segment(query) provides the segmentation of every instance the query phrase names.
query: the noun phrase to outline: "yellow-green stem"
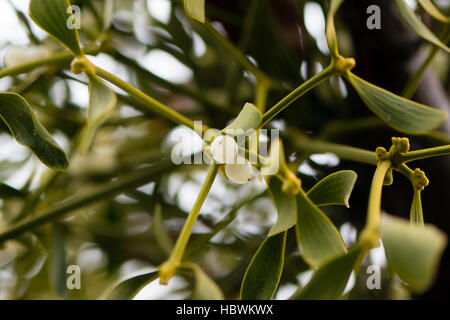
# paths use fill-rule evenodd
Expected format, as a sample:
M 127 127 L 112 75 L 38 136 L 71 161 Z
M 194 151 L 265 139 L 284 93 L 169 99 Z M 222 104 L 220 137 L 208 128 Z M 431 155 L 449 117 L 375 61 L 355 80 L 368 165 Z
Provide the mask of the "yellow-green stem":
M 403 163 L 399 166 L 395 168 L 397 171 L 401 173 L 410 180 L 413 185 L 413 177 L 414 171 L 407 166 L 407 165 Z
M 218 172 L 218 165 L 213 162 L 208 171 L 207 175 L 191 211 L 176 242 L 173 250 L 168 260 L 161 265 L 159 273 L 160 277 L 160 282 L 165 285 L 175 273 L 181 262 L 194 225 L 197 219 L 201 208 L 209 192 Z
M 355 275 L 357 275 L 363 260 L 368 251 L 373 248 L 379 246 L 379 240 L 380 236 L 379 231 L 382 191 L 384 179 L 386 174 L 391 167 L 391 163 L 389 160 L 385 160 L 378 163 L 372 182 L 369 198 L 366 227 L 364 229 L 361 234 L 358 245 L 361 246 L 361 251 L 355 264 L 354 269 Z
M 446 145 L 437 147 L 429 148 L 413 151 L 408 152 L 399 156 L 399 161 L 403 163 L 431 157 L 447 155 L 450 155 L 450 144 Z
M 257 82 L 255 93 L 255 100 L 256 106 L 261 113 L 264 113 L 266 107 L 268 92 L 270 86 L 268 82 L 266 80 L 262 79 L 258 79 Z M 259 154 L 259 133 L 260 133 L 259 129 L 257 129 L 254 134 L 253 140 L 252 138 L 251 140 L 250 151 L 256 154 Z
M 5 68 L 0 70 L 0 78 L 7 76 L 14 76 L 20 74 L 25 73 L 40 67 L 45 66 L 53 65 L 63 63 L 68 63 L 73 60 L 73 55 L 68 51 L 54 53 L 48 57 L 44 58 L 37 59 L 21 64 L 10 67 Z M 100 51 L 100 47 L 89 47 L 84 51 L 88 54 L 95 55 Z
M 379 231 L 380 217 L 381 201 L 382 191 L 384 179 L 386 174 L 391 167 L 391 163 L 390 160 L 383 160 L 378 163 L 377 168 L 373 177 L 369 198 L 368 208 L 367 213 L 367 219 L 366 226 L 362 233 L 361 238 L 364 246 L 375 247 L 379 240 Z
M 152 111 L 157 113 L 178 124 L 186 126 L 194 130 L 194 121 L 188 118 L 174 110 L 168 107 L 136 88 L 114 75 L 103 69 L 99 67 L 95 66 L 95 71 L 98 76 L 104 79 L 118 87 L 126 92 L 131 96 L 142 102 L 147 107 Z
M 291 140 L 295 147 L 299 149 L 302 152 L 310 154 L 317 153 L 323 153 L 328 152 L 332 153 L 336 155 L 342 159 L 364 163 L 372 165 L 376 165 L 376 156 L 375 152 L 363 149 L 345 145 L 314 139 L 307 138 L 307 137 L 295 132 L 292 129 L 288 134 L 290 133 L 292 137 Z
M 268 91 L 270 86 L 268 82 L 262 79 L 257 82 L 255 96 L 255 102 L 257 107 L 262 113 L 265 111 L 267 100 Z
M 297 88 L 290 93 L 265 113 L 262 118 L 260 128 L 264 126 L 279 113 L 296 100 L 307 92 L 321 83 L 326 80 L 335 75 L 339 74 L 339 72 L 336 68 L 334 64 L 332 64 L 305 82 Z
M 92 203 L 100 200 L 104 200 L 122 191 L 138 187 L 153 180 L 174 165 L 169 161 L 162 161 L 162 162 L 150 167 L 135 170 L 113 181 L 108 182 L 93 189 L 89 192 L 82 193 L 60 202 L 52 206 L 43 212 L 35 214 L 6 227 L 0 230 L 0 244 L 4 241 L 18 236 L 31 229 L 36 228 L 56 220 L 75 210 Z
M 413 199 L 410 211 L 410 222 L 413 224 L 424 225 L 424 221 L 422 208 L 421 195 L 421 190 L 419 189 L 414 189 L 414 192 Z M 415 210 L 414 205 L 415 205 L 420 208 L 419 213 L 418 215 L 414 214 Z

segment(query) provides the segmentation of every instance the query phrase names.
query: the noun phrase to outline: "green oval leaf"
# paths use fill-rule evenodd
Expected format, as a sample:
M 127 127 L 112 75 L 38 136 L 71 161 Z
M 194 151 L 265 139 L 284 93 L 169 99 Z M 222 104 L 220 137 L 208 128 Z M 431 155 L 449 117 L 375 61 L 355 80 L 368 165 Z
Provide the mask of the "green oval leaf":
M 52 137 L 37 119 L 26 100 L 16 93 L 5 93 L 0 93 L 0 116 L 6 124 L 17 141 L 17 142 L 30 148 L 41 161 L 47 166 L 57 170 L 64 170 L 68 168 L 69 164 L 66 156 L 64 152 L 57 144 Z
M 73 55 L 77 57 L 84 55 L 80 46 L 78 32 L 75 24 L 73 23 L 75 18 L 71 9 L 70 11 L 71 5 L 69 0 L 31 0 L 29 7 L 29 14 L 33 21 L 72 52 Z
M 331 174 L 321 180 L 310 189 L 307 194 L 311 201 L 318 206 L 335 205 L 343 205 L 349 208 L 349 199 L 357 178 L 357 174 L 351 170 L 343 170 Z
M 343 0 L 331 0 L 330 4 L 330 8 L 328 10 L 326 28 L 326 38 L 329 50 L 330 50 L 331 55 L 335 57 L 339 56 L 337 38 L 334 22 L 334 17 L 341 4 L 343 3 Z
M 346 247 L 339 232 L 331 221 L 308 197 L 302 190 L 297 196 L 297 209 L 298 215 L 296 227 L 298 244 L 299 244 L 302 257 L 311 267 L 317 267 L 322 265 L 336 257 L 347 252 Z
M 202 23 L 206 22 L 205 21 L 205 0 L 184 0 L 184 4 L 185 10 L 188 14 L 190 16 L 196 20 Z
M 283 232 L 271 237 L 267 237 L 258 249 L 246 271 L 241 287 L 241 299 L 250 300 L 256 300 L 271 299 L 276 292 L 281 276 L 284 264 L 285 249 L 287 232 Z
M 256 106 L 250 103 L 246 103 L 241 111 L 231 124 L 222 130 L 225 134 L 229 134 L 235 136 L 245 135 L 249 135 L 252 131 L 257 129 L 261 121 L 262 116 L 260 111 L 256 107 Z
M 421 191 L 419 190 L 414 190 L 414 194 L 411 206 L 410 213 L 410 222 L 421 225 L 424 225 L 423 212 L 421 200 Z
M 444 23 L 449 23 L 450 21 L 450 17 L 447 17 L 441 13 L 437 7 L 435 6 L 431 0 L 419 0 L 419 2 L 424 9 L 426 10 L 429 15 L 438 20 Z
M 290 299 L 297 300 L 337 300 L 341 298 L 361 251 L 360 247 L 353 247 L 349 252 L 334 259 L 318 269 L 305 287 L 298 290 Z
M 221 290 L 215 282 L 197 265 L 193 263 L 183 263 L 179 269 L 187 269 L 193 272 L 195 277 L 195 286 L 191 298 L 193 300 L 223 300 L 224 296 Z
M 422 104 L 406 99 L 374 85 L 360 78 L 352 73 L 348 73 L 346 77 L 362 99 L 369 108 L 374 113 L 390 126 L 399 131 L 412 134 L 420 134 L 438 128 L 445 120 L 447 116 L 445 112 L 431 108 Z
M 295 225 L 297 220 L 297 205 L 295 196 L 287 194 L 282 191 L 282 183 L 277 177 L 273 177 L 269 179 L 268 187 L 268 191 L 271 197 L 277 212 L 278 217 L 276 223 L 272 227 L 269 232 L 268 237 L 270 237 L 287 230 Z
M 438 47 L 444 50 L 448 53 L 450 53 L 450 49 L 445 44 L 441 42 L 437 36 L 428 29 L 423 22 L 419 20 L 413 10 L 408 6 L 404 0 L 394 0 L 394 2 L 402 19 L 407 23 L 412 30 L 425 40 Z
M 83 154 L 87 153 L 92 144 L 95 137 L 95 134 L 100 127 L 110 116 L 114 110 L 117 100 L 116 94 L 99 78 L 94 75 L 88 75 L 89 79 L 89 90 L 90 98 L 89 96 L 88 117 L 85 128 L 83 130 L 80 146 L 80 152 Z
M 133 299 L 139 292 L 143 288 L 148 284 L 158 278 L 158 271 L 155 271 L 154 268 L 146 268 L 141 270 L 125 276 L 121 278 L 114 283 L 104 292 L 103 297 L 104 299 L 117 300 L 124 300 Z
M 411 224 L 408 220 L 384 214 L 381 219 L 380 228 L 382 238 L 390 268 L 398 274 L 401 279 L 409 284 L 412 291 L 420 293 L 428 289 L 433 280 L 439 264 L 440 258 L 447 244 L 447 238 L 445 234 L 434 226 L 425 224 L 424 226 Z

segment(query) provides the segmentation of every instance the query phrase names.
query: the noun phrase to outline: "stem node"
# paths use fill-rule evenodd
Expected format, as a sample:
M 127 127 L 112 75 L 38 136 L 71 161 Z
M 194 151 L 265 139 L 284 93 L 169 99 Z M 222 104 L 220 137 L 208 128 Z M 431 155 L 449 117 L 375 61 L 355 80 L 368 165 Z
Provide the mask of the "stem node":
M 176 271 L 180 264 L 180 262 L 173 260 L 168 260 L 162 264 L 159 270 L 160 284 L 165 285 L 167 285 L 170 280 L 176 273 Z
M 75 74 L 80 74 L 84 72 L 87 74 L 95 74 L 95 67 L 86 57 L 82 56 L 74 60 L 71 65 L 71 71 Z
M 337 58 L 333 59 L 332 63 L 335 69 L 335 70 L 341 74 L 345 74 L 352 70 L 355 66 L 356 62 L 354 58 L 346 58 L 339 55 Z

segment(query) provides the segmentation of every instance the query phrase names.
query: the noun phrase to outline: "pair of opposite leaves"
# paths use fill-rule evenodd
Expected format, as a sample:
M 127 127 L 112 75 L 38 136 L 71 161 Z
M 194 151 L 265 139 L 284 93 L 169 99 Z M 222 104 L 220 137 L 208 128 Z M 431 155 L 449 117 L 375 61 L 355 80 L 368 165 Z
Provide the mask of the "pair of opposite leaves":
M 361 247 L 357 245 L 347 250 L 336 228 L 318 207 L 330 205 L 348 205 L 349 198 L 356 180 L 356 172 L 345 170 L 331 174 L 319 182 L 306 194 L 301 194 L 297 198 L 281 192 L 281 183 L 276 177 L 272 177 L 269 183 L 269 190 L 279 217 L 265 240 L 255 254 L 245 274 L 241 289 L 241 298 L 246 299 L 270 299 L 276 291 L 283 270 L 287 230 L 295 225 L 298 239 L 303 257 L 316 270 L 312 278 L 304 288 L 300 288 L 291 298 L 296 299 L 340 299 L 357 260 L 361 252 Z M 413 291 L 421 292 L 427 289 L 431 284 L 441 256 L 446 244 L 446 236 L 433 226 L 410 225 L 407 220 L 383 214 L 380 229 L 390 268 L 398 274 L 402 280 L 406 281 Z M 125 299 L 134 297 L 141 288 L 158 277 L 158 273 L 152 270 L 141 270 L 114 283 L 107 292 L 106 297 L 114 299 Z M 223 295 L 213 281 L 206 276 L 194 271 L 197 282 L 192 298 L 197 299 L 222 299 Z M 303 224 L 297 224 L 297 219 L 301 220 Z
M 293 299 L 337 299 L 341 297 L 351 273 L 359 257 L 366 253 L 359 243 L 347 250 L 338 230 L 319 207 L 330 205 L 344 205 L 349 207 L 348 201 L 357 177 L 353 171 L 339 171 L 328 176 L 319 182 L 306 194 L 302 190 L 296 197 L 282 192 L 282 184 L 278 177 L 272 177 L 268 182 L 269 191 L 278 215 L 278 219 L 269 232 L 267 237 L 255 254 L 245 274 L 241 289 L 241 298 L 246 299 L 270 299 L 276 291 L 283 270 L 287 231 L 292 227 L 296 228 L 297 240 L 303 260 L 311 267 L 316 270 L 312 279 L 305 288 L 301 288 L 293 295 Z M 404 219 L 383 215 L 380 227 L 381 234 L 390 268 L 416 292 L 423 292 L 431 285 L 438 266 L 440 258 L 447 242 L 445 234 L 433 226 L 414 223 Z M 271 153 L 275 152 L 272 144 Z
M 241 289 L 241 299 L 271 299 L 276 291 L 283 272 L 287 230 L 295 225 L 298 243 L 303 260 L 314 270 L 313 276 L 306 286 L 297 290 L 290 299 L 341 299 L 345 288 L 357 261 L 365 251 L 358 243 L 347 249 L 337 229 L 319 207 L 329 205 L 347 205 L 356 179 L 356 174 L 352 171 L 339 171 L 328 176 L 315 185 L 307 194 L 299 194 L 296 198 L 281 192 L 281 184 L 276 177 L 272 177 L 268 187 L 279 217 L 268 235 L 255 254 L 245 274 Z M 441 256 L 447 244 L 447 236 L 433 225 L 417 225 L 405 219 L 383 214 L 381 220 L 380 231 L 390 270 L 398 274 L 401 279 L 406 282 L 410 290 L 420 293 L 429 288 L 432 283 L 438 267 Z
M 84 54 L 80 44 L 78 31 L 76 27 L 69 28 L 67 24 L 68 22 L 68 12 L 69 14 L 69 19 L 75 19 L 71 10 L 67 10 L 71 5 L 69 0 L 61 0 L 57 1 L 51 0 L 31 0 L 29 7 L 30 16 L 35 22 L 51 36 L 57 40 L 69 50 L 76 59 L 83 58 Z M 83 130 L 80 145 L 80 151 L 83 155 L 88 151 L 93 141 L 97 129 L 106 121 L 113 111 L 117 101 L 116 95 L 100 78 L 95 75 L 95 71 L 87 73 L 89 84 L 89 101 L 87 123 Z
M 0 117 L 4 120 L 11 132 L 18 142 L 29 147 L 44 164 L 56 170 L 66 170 L 69 165 L 67 157 L 64 152 L 38 120 L 26 100 L 17 93 L 0 93 Z M 80 44 L 77 30 L 68 28 L 66 24 L 67 20 L 67 9 L 70 5 L 69 1 L 63 0 L 56 1 L 50 0 L 31 0 L 30 5 L 30 16 L 38 25 L 67 48 L 77 59 L 84 56 Z M 89 84 L 89 102 L 87 123 L 83 130 L 80 145 L 80 152 L 85 153 L 89 150 L 95 135 L 96 130 L 105 122 L 114 109 L 117 99 L 115 93 L 99 78 L 94 74 L 88 74 Z
M 320 197 L 311 202 L 320 187 L 314 187 L 307 195 L 301 194 L 297 200 L 302 207 L 302 219 L 313 218 L 315 225 L 328 230 L 320 240 L 306 228 L 301 231 L 297 227 L 297 235 L 301 244 L 303 253 L 311 265 L 316 266 L 323 264 L 316 272 L 306 288 L 298 291 L 292 298 L 320 298 L 337 299 L 341 296 L 360 251 L 358 247 L 352 249 L 347 253 L 341 237 L 332 224 L 316 206 L 321 204 Z M 416 290 L 424 290 L 430 283 L 446 241 L 442 233 L 433 227 L 422 228 L 417 226 L 411 228 L 404 220 L 385 216 L 382 220 L 381 230 L 391 267 Z M 269 189 L 278 211 L 278 220 L 271 229 L 267 238 L 258 250 L 247 270 L 241 289 L 241 297 L 269 299 L 276 290 L 281 275 L 286 237 L 286 230 L 296 224 L 296 218 L 289 214 L 295 205 L 295 198 L 291 199 L 281 191 L 281 183 L 275 177 L 270 180 Z M 398 129 L 413 132 L 436 128 L 445 118 L 443 114 L 427 107 L 399 97 L 370 84 L 352 74 L 348 74 L 347 77 L 368 106 L 383 119 Z M 342 203 L 348 205 L 348 198 L 355 181 L 352 171 L 336 173 L 333 177 L 339 181 L 349 180 L 341 185 L 342 194 L 336 193 L 335 184 L 328 196 L 346 199 Z M 204 22 L 204 2 L 187 0 L 185 4 L 189 13 L 200 21 Z M 411 266 L 411 258 L 418 254 L 425 257 L 417 268 Z M 342 1 L 332 1 L 332 16 Z M 321 250 L 317 250 L 317 240 L 324 244 L 325 254 Z M 404 239 L 398 239 L 399 236 L 409 238 L 405 246 L 397 244 L 405 244 Z M 323 202 L 328 204 L 340 201 L 328 199 Z M 188 6 L 195 2 L 199 5 L 195 8 Z M 327 191 L 317 193 L 323 195 L 327 198 Z M 312 236 L 315 241 L 303 241 Z M 424 124 L 419 122 L 424 118 L 428 121 Z M 261 281 L 264 277 L 268 281 L 264 281 L 261 288 Z M 391 110 L 392 106 L 398 106 L 397 110 Z M 329 260 L 336 255 L 340 257 Z M 329 185 L 322 181 L 321 185 Z M 310 248 L 307 244 L 315 244 Z M 222 157 L 224 152 L 220 151 Z
M 297 199 L 293 196 L 289 196 L 281 191 L 281 182 L 277 177 L 272 177 L 269 183 L 269 190 L 278 213 L 277 221 L 269 233 L 269 237 L 258 250 L 244 277 L 242 293 L 242 298 L 257 298 L 268 299 L 269 290 L 275 290 L 280 278 L 274 277 L 273 268 L 275 262 L 279 261 L 284 254 L 285 235 L 288 229 L 295 225 L 297 217 L 289 214 L 298 206 L 290 200 Z M 348 198 L 356 180 L 356 174 L 352 171 L 341 171 L 327 177 L 320 182 L 306 194 L 299 196 L 299 201 L 306 198 L 308 202 L 306 215 L 310 215 L 314 218 L 318 219 L 318 223 L 322 225 L 330 225 L 335 229 L 327 217 L 321 212 L 311 212 L 310 210 L 318 210 L 317 205 L 341 204 L 348 205 Z M 158 273 L 153 270 L 144 269 L 134 274 L 128 275 L 115 283 L 106 291 L 105 296 L 110 299 L 122 299 L 133 298 L 142 287 L 157 279 Z M 202 287 L 198 283 L 191 298 L 199 299 L 221 299 L 211 282 L 206 290 L 209 294 L 200 294 L 198 288 Z M 331 230 L 332 236 L 331 243 L 338 239 L 338 230 Z M 269 280 L 261 285 L 261 272 L 263 272 L 262 276 Z M 275 271 L 277 277 L 281 273 L 280 265 L 275 265 L 279 270 Z M 261 265 L 266 265 L 267 269 L 254 268 Z M 345 252 L 345 247 L 342 243 L 340 252 Z M 259 258 L 263 258 L 262 264 L 258 263 Z M 306 214 L 302 211 L 302 220 Z M 255 297 L 253 290 L 259 293 Z M 309 197 L 314 200 L 315 204 L 312 203 Z M 305 204 L 301 203 L 302 209 Z M 330 192 L 337 189 L 337 192 Z M 272 255 L 271 259 L 267 254 Z

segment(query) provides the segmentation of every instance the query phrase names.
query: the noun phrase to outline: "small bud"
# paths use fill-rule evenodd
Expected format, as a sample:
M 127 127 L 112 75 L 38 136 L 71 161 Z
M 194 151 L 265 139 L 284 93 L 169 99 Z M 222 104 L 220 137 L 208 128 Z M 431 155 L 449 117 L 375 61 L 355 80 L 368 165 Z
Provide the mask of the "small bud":
M 232 164 L 236 163 L 236 160 L 238 153 L 239 148 L 237 144 L 234 139 L 229 136 L 222 135 L 215 138 L 211 144 L 211 154 L 213 158 L 217 163 L 221 164 L 225 163 L 228 164 Z
M 179 263 L 168 260 L 161 265 L 159 269 L 160 284 L 165 285 L 167 285 L 170 279 L 174 276 L 175 276 Z
M 388 153 L 385 148 L 381 147 L 378 147 L 375 152 L 376 153 L 376 157 L 377 161 L 379 161 L 386 160 L 388 157 Z
M 74 60 L 71 65 L 71 71 L 75 74 L 80 74 L 85 71 L 86 68 L 84 63 L 83 63 L 78 60 Z
M 423 190 L 429 183 L 429 181 L 424 172 L 418 168 L 417 167 L 414 171 L 414 172 L 412 175 L 412 182 L 414 186 L 415 189 L 419 190 Z
M 95 68 L 87 58 L 83 56 L 74 60 L 71 65 L 71 71 L 75 74 L 79 74 L 84 72 L 90 74 L 95 74 Z
M 409 151 L 410 147 L 409 139 L 407 138 L 400 138 L 392 137 L 392 141 L 393 147 L 395 151 L 394 151 L 396 154 L 405 153 Z
M 346 73 L 353 69 L 355 67 L 356 63 L 354 58 L 345 58 L 341 56 L 339 56 L 335 62 L 335 67 L 338 71 L 342 73 Z

